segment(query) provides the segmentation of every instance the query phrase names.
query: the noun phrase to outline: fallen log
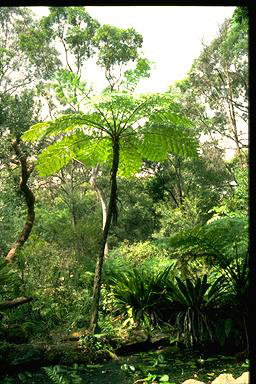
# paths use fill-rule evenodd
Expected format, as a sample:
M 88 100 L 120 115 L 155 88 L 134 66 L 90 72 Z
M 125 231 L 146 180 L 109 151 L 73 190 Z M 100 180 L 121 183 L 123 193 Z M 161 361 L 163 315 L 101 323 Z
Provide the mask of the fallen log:
M 19 297 L 12 300 L 8 300 L 1 302 L 0 303 L 0 310 L 8 309 L 17 307 L 21 305 L 32 301 L 34 299 L 31 297 Z
M 0 342 L 0 371 L 2 375 L 8 372 L 17 372 L 26 370 L 37 369 L 43 366 L 56 365 L 72 365 L 76 363 L 79 364 L 93 364 L 102 362 L 113 359 L 113 355 L 107 350 L 103 350 L 95 351 L 86 346 L 82 347 L 77 341 L 73 341 L 69 342 L 61 342 L 53 344 L 44 343 L 44 342 L 20 344 Z

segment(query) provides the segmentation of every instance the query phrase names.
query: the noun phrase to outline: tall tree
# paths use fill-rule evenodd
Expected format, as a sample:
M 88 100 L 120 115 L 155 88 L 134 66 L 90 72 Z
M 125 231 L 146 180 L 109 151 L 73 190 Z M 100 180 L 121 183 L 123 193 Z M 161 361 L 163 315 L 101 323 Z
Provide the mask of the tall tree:
M 56 39 L 61 42 L 64 50 L 68 71 L 61 71 L 58 75 L 59 83 L 55 88 L 61 101 L 65 108 L 65 114 L 51 122 L 40 123 L 30 129 L 23 137 L 28 140 L 34 140 L 48 137 L 53 143 L 39 155 L 38 169 L 41 175 L 51 174 L 59 170 L 73 159 L 82 162 L 88 166 L 95 167 L 102 163 L 108 164 L 111 169 L 111 179 L 107 212 L 104 225 L 98 260 L 96 265 L 92 307 L 91 328 L 94 332 L 97 325 L 100 294 L 102 268 L 105 249 L 111 221 L 116 222 L 117 218 L 117 172 L 124 175 L 134 170 L 138 170 L 143 157 L 158 161 L 164 159 L 169 151 L 180 153 L 195 153 L 196 140 L 192 139 L 188 128 L 190 124 L 186 119 L 167 108 L 169 97 L 157 95 L 133 97 L 127 90 L 134 90 L 140 78 L 149 76 L 149 64 L 147 60 L 140 57 L 138 51 L 142 44 L 142 37 L 132 29 L 124 30 L 106 25 L 101 27 L 88 16 L 83 7 L 51 7 L 50 15 L 42 19 L 41 24 L 43 30 L 47 30 Z M 94 47 L 98 47 L 98 64 L 104 69 L 109 86 L 100 97 L 89 95 L 90 91 L 85 83 L 81 81 L 82 58 L 85 61 L 94 53 Z M 68 49 L 74 54 L 76 70 L 68 58 Z M 126 70 L 131 61 L 135 61 L 135 70 Z M 69 110 L 65 107 L 68 100 Z
M 49 15 L 43 17 L 40 21 L 40 27 L 39 32 L 45 35 L 52 40 L 54 44 L 58 49 L 63 59 L 63 65 L 70 71 L 81 75 L 83 69 L 88 59 L 94 55 L 96 50 L 95 38 L 95 34 L 100 25 L 99 22 L 91 17 L 84 7 L 80 6 L 70 6 L 66 7 L 49 7 Z
M 0 134 L 3 146 L 6 150 L 1 152 L 3 155 L 0 160 L 3 167 L 8 169 L 12 173 L 11 169 L 18 164 L 20 171 L 20 180 L 17 184 L 21 194 L 24 198 L 27 206 L 27 217 L 23 229 L 18 236 L 17 240 L 11 247 L 6 257 L 6 261 L 10 262 L 14 260 L 18 250 L 24 243 L 27 239 L 31 231 L 35 217 L 34 206 L 35 199 L 32 191 L 29 185 L 29 178 L 34 167 L 28 159 L 28 152 L 32 151 L 22 142 L 21 137 L 22 133 L 32 124 L 36 122 L 37 107 L 32 89 L 42 80 L 47 80 L 52 76 L 59 62 L 57 55 L 57 51 L 51 46 L 49 37 L 39 31 L 39 23 L 33 18 L 33 14 L 29 9 L 22 7 L 0 7 L 0 123 Z
M 126 30 L 108 25 L 99 26 L 95 24 L 82 7 L 75 7 L 72 9 L 69 6 L 65 12 L 62 8 L 56 11 L 55 8 L 51 8 L 51 12 L 49 16 L 43 20 L 43 24 L 46 29 L 53 25 L 58 27 L 58 33 L 56 37 L 60 38 L 65 50 L 65 55 L 69 70 L 61 69 L 56 73 L 54 84 L 47 84 L 46 88 L 55 90 L 55 95 L 63 108 L 63 113 L 78 112 L 83 109 L 90 98 L 93 94 L 93 90 L 87 82 L 81 80 L 84 76 L 84 71 L 82 71 L 82 64 L 81 57 L 79 62 L 81 65 L 76 71 L 75 66 L 69 65 L 74 61 L 70 55 L 73 51 L 71 46 L 68 46 L 69 41 L 68 37 L 73 29 L 73 24 L 69 25 L 76 15 L 88 19 L 94 26 L 95 37 L 91 34 L 87 36 L 87 44 L 91 43 L 91 48 L 83 58 L 84 61 L 89 58 L 89 53 L 93 56 L 96 48 L 97 59 L 97 64 L 103 69 L 108 85 L 104 92 L 113 92 L 120 89 L 133 91 L 141 78 L 149 77 L 150 69 L 150 64 L 148 60 L 141 57 L 139 50 L 142 45 L 143 37 L 132 28 Z M 99 180 L 99 176 L 102 172 L 98 163 L 91 168 L 91 176 L 90 181 L 93 188 L 96 193 L 102 209 L 102 215 L 103 229 L 105 224 L 107 215 L 107 203 L 104 191 L 100 186 Z M 134 69 L 126 69 L 133 63 Z M 75 45 L 77 40 L 72 40 Z M 106 254 L 108 248 L 106 243 Z
M 234 15 L 233 19 L 226 20 L 220 27 L 219 34 L 211 43 L 203 45 L 203 49 L 200 55 L 194 62 L 191 69 L 188 73 L 187 78 L 171 87 L 172 94 L 180 94 L 183 101 L 184 110 L 192 120 L 196 122 L 202 133 L 209 135 L 213 141 L 217 139 L 224 139 L 226 148 L 227 139 L 234 146 L 240 161 L 240 166 L 244 166 L 243 157 L 241 153 L 242 149 L 248 146 L 248 136 L 246 131 L 248 120 L 248 19 L 245 15 L 239 23 Z
M 0 96 L 13 94 L 17 94 L 20 90 L 35 88 L 35 81 L 42 79 L 49 79 L 53 74 L 57 67 L 60 63 L 56 49 L 52 46 L 50 38 L 41 30 L 38 22 L 33 18 L 33 14 L 28 8 L 22 7 L 0 7 L 0 23 L 1 27 L 0 32 Z
M 191 134 L 189 121 L 166 108 L 168 96 L 148 95 L 135 97 L 126 92 L 106 92 L 100 97 L 91 98 L 87 105 L 87 111 L 69 115 L 65 115 L 50 122 L 40 123 L 35 125 L 23 135 L 23 139 L 32 141 L 51 136 L 56 138 L 60 137 L 61 132 L 66 134 L 56 141 L 42 152 L 39 157 L 38 169 L 41 175 L 46 175 L 57 171 L 74 158 L 88 165 L 94 165 L 106 162 L 110 164 L 111 168 L 110 187 L 107 214 L 101 241 L 99 255 L 96 266 L 94 283 L 91 322 L 91 330 L 95 331 L 98 320 L 98 312 L 100 296 L 101 278 L 105 247 L 107 240 L 111 222 L 116 223 L 118 214 L 117 199 L 117 173 L 124 175 L 139 169 L 143 158 L 158 161 L 164 160 L 169 152 L 174 152 L 185 155 L 196 154 L 196 141 Z
M 28 145 L 21 142 L 21 134 L 28 129 L 31 124 L 35 123 L 35 116 L 33 96 L 32 92 L 25 92 L 21 95 L 15 97 L 11 96 L 2 98 L 2 113 L 0 125 L 0 135 L 5 152 L 3 154 L 0 158 L 0 163 L 3 167 L 8 169 L 10 174 L 14 176 L 13 167 L 20 167 L 20 177 L 18 177 L 17 186 L 26 203 L 27 209 L 27 216 L 23 228 L 17 238 L 17 239 L 10 248 L 5 258 L 6 261 L 11 262 L 13 261 L 18 251 L 28 238 L 32 228 L 35 216 L 34 208 L 35 198 L 32 190 L 29 185 L 29 180 L 31 173 L 33 170 L 33 164 L 28 159 Z

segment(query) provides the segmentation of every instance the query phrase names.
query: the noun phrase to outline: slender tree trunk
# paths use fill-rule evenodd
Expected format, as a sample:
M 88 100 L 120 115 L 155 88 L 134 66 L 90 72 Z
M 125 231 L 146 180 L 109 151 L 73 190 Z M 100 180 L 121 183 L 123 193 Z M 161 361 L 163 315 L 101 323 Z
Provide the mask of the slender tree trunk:
M 29 178 L 32 171 L 33 170 L 28 168 L 26 155 L 22 154 L 19 145 L 17 138 L 12 142 L 12 146 L 18 158 L 21 165 L 21 174 L 20 189 L 24 196 L 26 201 L 27 207 L 27 217 L 23 229 L 19 235 L 17 240 L 11 247 L 5 259 L 8 262 L 13 262 L 16 256 L 17 251 L 21 248 L 28 238 L 32 229 L 34 221 L 35 215 L 34 208 L 35 198 L 33 193 L 27 184 Z
M 75 197 L 74 176 L 74 160 L 72 160 L 71 165 L 71 175 L 70 186 L 71 192 L 70 190 L 71 207 L 72 225 L 74 233 L 74 248 L 77 262 L 82 262 L 82 252 L 81 245 L 79 237 L 78 229 L 77 206 L 76 200 Z
M 73 199 L 73 195 L 72 193 L 71 198 L 72 200 L 70 209 L 72 218 L 72 226 L 74 234 L 73 239 L 74 248 L 75 252 L 76 259 L 78 262 L 82 262 L 83 258 L 82 257 L 82 251 L 79 236 L 77 222 L 77 210 L 75 202 Z
M 234 103 L 232 102 L 233 98 L 232 86 L 229 73 L 227 68 L 224 68 L 225 73 L 227 80 L 227 101 L 226 99 L 228 106 L 228 115 L 230 124 L 231 132 L 231 136 L 232 134 L 236 145 L 236 152 L 239 160 L 240 166 L 242 169 L 244 167 L 242 157 L 240 145 L 238 135 L 237 125 L 234 107 Z
M 96 265 L 95 272 L 92 301 L 91 316 L 90 330 L 93 334 L 97 330 L 98 326 L 98 316 L 100 297 L 101 287 L 102 269 L 104 260 L 105 248 L 107 241 L 110 226 L 112 218 L 115 223 L 117 219 L 117 174 L 119 163 L 119 138 L 115 136 L 112 140 L 112 145 L 113 155 L 111 175 L 111 187 L 108 207 L 105 225 L 103 230 L 103 234 L 99 254 Z
M 181 167 L 180 160 L 178 157 L 175 163 L 175 171 L 177 178 L 178 189 L 179 197 L 179 206 L 182 206 L 184 199 L 182 189 L 182 184 Z
M 90 179 L 90 182 L 93 188 L 97 194 L 99 200 L 101 204 L 102 212 L 102 230 L 104 230 L 105 225 L 107 217 L 107 205 L 105 197 L 101 188 L 98 186 L 97 181 L 97 176 L 99 169 L 99 165 L 97 165 L 92 171 L 92 175 Z M 106 257 L 108 253 L 108 243 L 107 241 L 105 245 L 104 256 Z

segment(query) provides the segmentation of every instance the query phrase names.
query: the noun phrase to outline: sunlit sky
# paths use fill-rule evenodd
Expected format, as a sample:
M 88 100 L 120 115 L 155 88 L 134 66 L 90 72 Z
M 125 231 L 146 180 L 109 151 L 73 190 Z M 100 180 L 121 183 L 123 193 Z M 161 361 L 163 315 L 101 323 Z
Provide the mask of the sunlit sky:
M 86 9 L 92 17 L 96 18 L 101 24 L 110 24 L 122 28 L 127 28 L 132 27 L 143 36 L 143 46 L 142 50 L 145 57 L 154 62 L 153 68 L 150 79 L 143 80 L 137 92 L 159 92 L 166 91 L 168 87 L 173 81 L 181 79 L 185 77 L 193 62 L 199 55 L 202 50 L 202 39 L 206 42 L 211 41 L 218 33 L 218 28 L 223 22 L 227 18 L 231 17 L 236 7 L 228 6 L 123 6 L 86 6 Z M 92 66 L 87 68 L 91 79 L 96 85 L 104 81 L 103 75 L 96 71 Z M 36 14 L 42 16 L 48 13 L 48 7 L 30 7 Z

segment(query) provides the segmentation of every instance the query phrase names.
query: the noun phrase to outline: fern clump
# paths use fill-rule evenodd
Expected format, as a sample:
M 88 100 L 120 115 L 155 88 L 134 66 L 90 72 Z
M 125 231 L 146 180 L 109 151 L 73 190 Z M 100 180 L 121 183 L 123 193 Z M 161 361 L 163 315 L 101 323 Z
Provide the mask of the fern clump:
M 51 383 L 56 384 L 78 384 L 82 383 L 82 379 L 80 375 L 79 375 L 77 371 L 78 369 L 78 365 L 74 363 L 73 367 L 67 367 L 58 365 L 51 367 L 42 367 L 45 372 L 47 376 L 51 381 Z

